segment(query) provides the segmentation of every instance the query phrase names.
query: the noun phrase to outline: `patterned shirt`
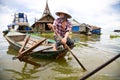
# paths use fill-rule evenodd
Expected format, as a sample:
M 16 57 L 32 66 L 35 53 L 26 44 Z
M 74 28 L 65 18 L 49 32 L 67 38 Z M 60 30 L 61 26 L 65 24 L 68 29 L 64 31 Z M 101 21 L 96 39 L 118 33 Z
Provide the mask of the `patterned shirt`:
M 62 26 L 62 24 L 63 20 L 59 18 L 58 18 L 54 21 L 53 25 L 58 34 L 62 37 L 64 37 L 66 32 L 71 30 L 72 27 L 71 22 L 70 23 L 67 19 L 64 30 Z

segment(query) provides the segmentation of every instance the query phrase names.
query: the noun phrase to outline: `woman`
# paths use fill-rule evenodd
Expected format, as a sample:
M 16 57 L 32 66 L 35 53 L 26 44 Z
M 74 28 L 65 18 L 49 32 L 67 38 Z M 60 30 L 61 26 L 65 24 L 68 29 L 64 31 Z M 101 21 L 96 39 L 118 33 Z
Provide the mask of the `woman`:
M 53 24 L 48 24 L 49 27 L 54 27 L 54 28 L 57 32 L 62 38 L 61 42 L 55 33 L 54 36 L 54 38 L 56 42 L 57 43 L 53 46 L 53 50 L 57 50 L 58 46 L 62 45 L 63 44 L 67 44 L 69 46 L 74 45 L 74 42 L 70 40 L 72 39 L 69 38 L 69 33 L 72 27 L 71 22 L 69 22 L 68 18 L 71 18 L 71 15 L 67 14 L 69 13 L 63 12 L 56 12 L 56 15 L 60 17 L 56 19 Z

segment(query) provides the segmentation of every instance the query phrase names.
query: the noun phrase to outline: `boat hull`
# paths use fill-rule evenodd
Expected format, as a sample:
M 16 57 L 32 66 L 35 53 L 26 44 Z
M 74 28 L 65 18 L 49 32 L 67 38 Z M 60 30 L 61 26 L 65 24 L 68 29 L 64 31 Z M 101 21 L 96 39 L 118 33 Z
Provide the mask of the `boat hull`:
M 35 58 L 49 59 L 57 59 L 62 57 L 69 51 L 67 49 L 63 49 L 63 50 L 56 51 L 52 51 L 46 52 L 45 51 L 39 52 L 34 52 L 29 55 Z

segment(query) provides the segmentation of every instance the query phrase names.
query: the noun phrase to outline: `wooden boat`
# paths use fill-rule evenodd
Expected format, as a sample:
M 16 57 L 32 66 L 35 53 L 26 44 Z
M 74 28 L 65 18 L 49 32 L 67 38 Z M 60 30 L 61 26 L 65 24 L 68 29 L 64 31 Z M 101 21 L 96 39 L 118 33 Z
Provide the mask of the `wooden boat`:
M 26 55 L 29 56 L 37 58 L 52 59 L 54 59 L 62 57 L 68 52 L 68 50 L 63 48 L 62 46 L 58 48 L 58 50 L 57 51 L 53 51 L 52 49 L 52 45 L 54 42 L 48 39 L 49 40 L 47 40 L 35 49 L 31 51 L 31 52 Z M 24 45 L 24 41 L 28 35 L 26 34 L 21 33 L 17 32 L 9 32 L 9 33 L 5 35 L 6 40 L 7 40 L 12 47 L 17 50 L 19 50 L 21 47 L 22 46 Z M 31 47 L 37 42 L 45 38 L 33 36 L 30 36 L 29 40 L 24 49 L 25 50 L 30 48 Z M 73 46 L 75 45 L 71 46 L 71 48 L 75 47 Z

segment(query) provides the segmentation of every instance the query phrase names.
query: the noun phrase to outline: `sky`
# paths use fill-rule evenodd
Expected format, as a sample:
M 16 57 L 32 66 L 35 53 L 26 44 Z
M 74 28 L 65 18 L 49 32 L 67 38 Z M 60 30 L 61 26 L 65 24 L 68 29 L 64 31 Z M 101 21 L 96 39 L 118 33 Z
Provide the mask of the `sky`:
M 116 27 L 120 27 L 120 0 L 48 0 L 48 4 L 51 12 L 54 17 L 57 18 L 57 15 L 56 17 L 55 12 L 62 10 L 66 10 L 72 17 L 72 18 L 77 20 L 78 22 L 83 23 L 84 23 L 97 26 L 103 28 L 107 30 L 108 28 L 112 28 L 114 29 Z M 35 20 L 35 16 L 38 19 L 40 19 L 42 15 L 45 8 L 46 2 L 46 0 L 0 0 L 0 28 L 1 26 L 0 30 L 2 30 L 7 29 L 7 25 L 11 23 L 12 23 L 14 15 L 14 13 L 19 13 L 19 12 L 27 14 L 28 20 L 31 26 L 34 22 Z

